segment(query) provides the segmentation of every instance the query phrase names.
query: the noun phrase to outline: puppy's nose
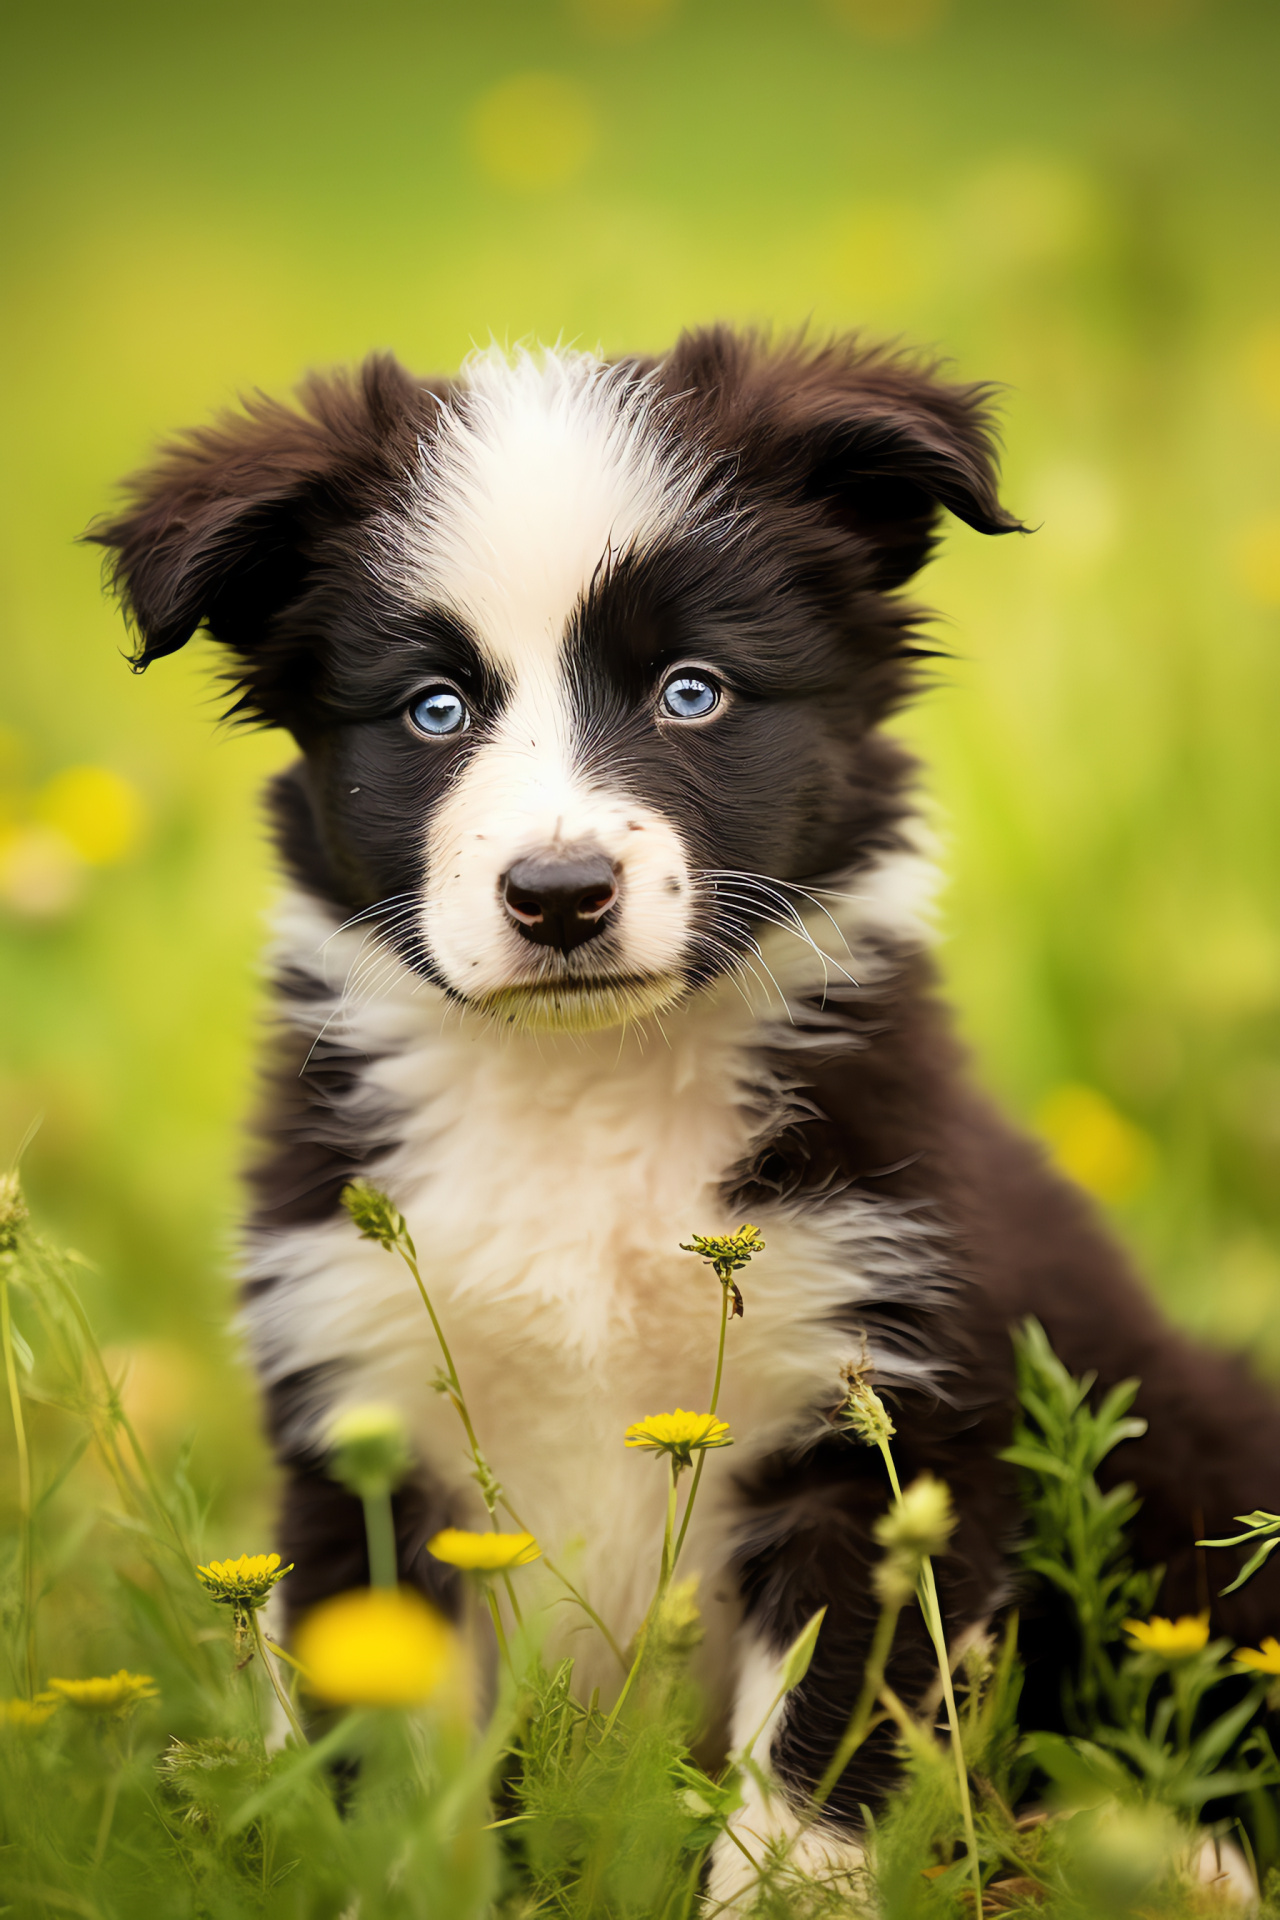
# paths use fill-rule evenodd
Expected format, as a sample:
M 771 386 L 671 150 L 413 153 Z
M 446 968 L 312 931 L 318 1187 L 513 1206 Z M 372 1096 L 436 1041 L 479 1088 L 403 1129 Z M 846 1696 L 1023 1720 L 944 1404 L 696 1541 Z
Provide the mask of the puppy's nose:
M 585 849 L 539 853 L 519 860 L 506 875 L 502 887 L 503 904 L 522 935 L 533 942 L 567 952 L 602 932 L 618 893 L 613 867 L 604 853 Z

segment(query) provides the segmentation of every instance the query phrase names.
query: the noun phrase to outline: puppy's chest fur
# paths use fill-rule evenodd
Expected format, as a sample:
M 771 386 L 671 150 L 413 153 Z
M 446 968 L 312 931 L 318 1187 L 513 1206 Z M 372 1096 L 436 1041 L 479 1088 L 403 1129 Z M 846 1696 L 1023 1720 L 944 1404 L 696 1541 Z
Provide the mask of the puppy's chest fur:
M 750 1155 L 774 1118 L 762 1047 L 767 1031 L 731 989 L 706 999 L 658 1032 L 548 1040 L 463 1021 L 421 984 L 396 975 L 370 998 L 308 999 L 300 1017 L 361 1062 L 343 1103 L 345 1123 L 370 1141 L 367 1171 L 403 1207 L 486 1454 L 515 1507 L 550 1551 L 573 1559 L 593 1602 L 624 1640 L 637 1627 L 653 1585 L 663 1521 L 667 1475 L 656 1459 L 624 1447 L 626 1425 L 652 1412 L 709 1407 L 721 1300 L 715 1276 L 679 1243 L 736 1225 L 723 1198 L 727 1176 Z M 744 1277 L 746 1316 L 730 1325 L 721 1408 L 735 1443 L 710 1461 L 687 1551 L 687 1570 L 702 1574 L 705 1604 L 733 1609 L 732 1587 L 724 1572 L 734 1537 L 735 1482 L 752 1463 L 815 1432 L 841 1395 L 840 1368 L 861 1350 L 848 1313 L 904 1255 L 911 1230 L 863 1200 L 760 1214 L 768 1249 Z M 395 1403 L 409 1422 L 422 1472 L 454 1522 L 485 1524 L 455 1411 L 431 1386 L 441 1359 L 425 1308 L 402 1262 L 363 1240 L 342 1213 L 317 1224 L 259 1235 L 250 1249 L 249 1331 L 267 1383 L 305 1374 L 292 1444 L 317 1439 L 338 1406 L 376 1399 Z M 341 973 L 342 939 L 325 951 L 330 975 Z

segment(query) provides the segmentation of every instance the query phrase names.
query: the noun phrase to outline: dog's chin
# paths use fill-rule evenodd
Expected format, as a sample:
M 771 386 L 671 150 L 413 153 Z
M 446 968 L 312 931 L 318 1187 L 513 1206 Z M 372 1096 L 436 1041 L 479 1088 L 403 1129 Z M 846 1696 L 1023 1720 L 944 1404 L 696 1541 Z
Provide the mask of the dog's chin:
M 495 1022 L 520 1031 L 586 1033 L 630 1024 L 673 1007 L 688 994 L 687 982 L 677 973 L 663 973 L 643 976 L 579 980 L 567 979 L 515 985 L 468 998 L 468 1004 Z

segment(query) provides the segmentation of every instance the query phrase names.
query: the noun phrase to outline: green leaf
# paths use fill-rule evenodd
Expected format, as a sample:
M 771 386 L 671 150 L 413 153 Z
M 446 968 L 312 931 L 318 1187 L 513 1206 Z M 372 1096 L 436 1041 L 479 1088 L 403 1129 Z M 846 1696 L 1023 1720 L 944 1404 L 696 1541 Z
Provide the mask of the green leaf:
M 782 1667 L 781 1685 L 788 1693 L 798 1686 L 808 1672 L 827 1610 L 826 1605 L 814 1614 L 788 1649 Z
M 1048 1777 L 1071 1805 L 1082 1807 L 1094 1805 L 1105 1799 L 1132 1793 L 1134 1780 L 1120 1762 L 1095 1743 L 1046 1732 L 1034 1732 L 1026 1736 L 1021 1747 Z
M 1230 1594 L 1244 1585 L 1261 1567 L 1273 1551 L 1280 1546 L 1280 1537 L 1272 1537 L 1264 1540 L 1231 1584 L 1221 1590 L 1223 1596 Z
M 1048 1474 L 1066 1481 L 1073 1479 L 1072 1470 L 1066 1464 L 1042 1447 L 1025 1444 L 1015 1444 L 1001 1450 L 998 1457 L 1004 1461 L 1025 1467 L 1035 1472 Z
M 1215 1764 L 1227 1751 L 1254 1715 L 1266 1691 L 1266 1684 L 1262 1683 L 1252 1688 L 1249 1694 L 1232 1709 L 1220 1716 L 1195 1740 L 1188 1754 L 1188 1764 L 1196 1769 Z

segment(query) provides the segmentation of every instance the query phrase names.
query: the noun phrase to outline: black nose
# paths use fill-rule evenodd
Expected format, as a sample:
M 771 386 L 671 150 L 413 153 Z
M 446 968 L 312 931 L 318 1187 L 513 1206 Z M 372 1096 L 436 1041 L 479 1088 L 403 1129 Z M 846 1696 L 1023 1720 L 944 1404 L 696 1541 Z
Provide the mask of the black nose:
M 618 895 L 612 862 L 601 852 L 567 849 L 533 855 L 518 861 L 506 875 L 502 888 L 503 904 L 522 935 L 536 943 L 567 952 L 601 933 Z

